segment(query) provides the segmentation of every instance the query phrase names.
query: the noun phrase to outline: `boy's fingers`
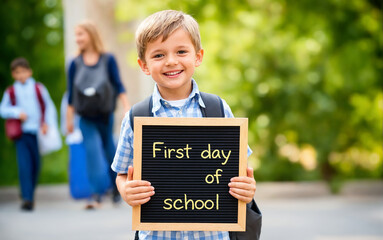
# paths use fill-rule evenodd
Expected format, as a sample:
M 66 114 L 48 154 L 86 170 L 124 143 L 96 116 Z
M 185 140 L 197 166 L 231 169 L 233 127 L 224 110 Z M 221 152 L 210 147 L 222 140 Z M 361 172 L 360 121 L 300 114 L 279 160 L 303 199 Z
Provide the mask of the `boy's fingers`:
M 251 178 L 254 178 L 254 173 L 253 168 L 249 167 L 247 169 L 247 176 Z
M 255 182 L 254 178 L 248 177 L 234 177 L 229 181 L 234 182 L 243 182 L 251 184 Z
M 251 202 L 252 199 L 248 197 L 242 196 L 230 190 L 229 193 L 234 197 L 239 200 L 243 201 L 243 202 L 247 203 Z
M 255 191 L 255 185 L 243 182 L 232 182 L 227 185 L 231 188 L 235 188 L 239 189 Z
M 131 166 L 129 166 L 128 170 L 128 174 L 127 181 L 132 181 L 133 179 L 133 167 Z
M 154 187 L 150 186 L 137 186 L 135 187 L 131 187 L 127 192 L 130 194 L 137 194 L 150 192 L 154 191 Z
M 136 201 L 145 199 L 154 195 L 156 193 L 153 191 L 148 191 L 144 192 L 132 195 L 131 197 L 132 201 Z
M 254 192 L 250 190 L 246 190 L 237 188 L 230 188 L 230 191 L 237 194 L 238 195 L 245 197 L 249 197 L 248 198 L 253 196 L 254 194 Z
M 128 181 L 126 185 L 126 187 L 133 189 L 134 188 L 143 187 L 147 187 L 151 186 L 151 183 L 147 181 L 139 180 L 131 180 L 133 181 Z
M 150 200 L 151 198 L 150 197 L 143 199 L 139 200 L 135 200 L 130 202 L 131 207 L 132 206 L 135 206 L 144 204 Z

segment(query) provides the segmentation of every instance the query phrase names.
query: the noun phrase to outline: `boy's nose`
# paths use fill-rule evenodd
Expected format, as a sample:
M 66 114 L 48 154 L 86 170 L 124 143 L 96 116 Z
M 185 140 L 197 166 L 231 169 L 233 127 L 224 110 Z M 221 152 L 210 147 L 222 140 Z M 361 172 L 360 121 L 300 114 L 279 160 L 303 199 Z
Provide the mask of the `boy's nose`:
M 176 65 L 178 64 L 178 60 L 173 56 L 169 56 L 167 59 L 166 64 L 166 66 Z

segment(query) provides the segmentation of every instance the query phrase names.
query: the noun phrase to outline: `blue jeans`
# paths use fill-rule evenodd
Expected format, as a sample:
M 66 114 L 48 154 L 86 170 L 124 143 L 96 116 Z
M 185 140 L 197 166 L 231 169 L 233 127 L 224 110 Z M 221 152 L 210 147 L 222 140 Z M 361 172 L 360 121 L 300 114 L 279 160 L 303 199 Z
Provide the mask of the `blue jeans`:
M 22 199 L 25 201 L 34 201 L 34 192 L 37 185 L 39 172 L 40 172 L 40 157 L 38 147 L 37 136 L 34 134 L 23 133 L 21 137 L 15 141 L 16 145 L 18 168 L 19 181 L 21 192 Z
M 116 149 L 112 134 L 113 128 L 113 122 L 114 118 L 112 113 L 105 121 L 101 120 L 93 120 L 81 117 L 79 125 L 83 135 L 83 143 L 85 147 L 88 176 L 91 187 L 92 194 L 97 195 L 104 194 L 105 186 L 104 172 L 105 170 L 105 158 L 107 161 L 108 175 L 112 184 L 114 189 L 117 189 L 115 184 L 116 174 L 110 167 L 113 161 Z

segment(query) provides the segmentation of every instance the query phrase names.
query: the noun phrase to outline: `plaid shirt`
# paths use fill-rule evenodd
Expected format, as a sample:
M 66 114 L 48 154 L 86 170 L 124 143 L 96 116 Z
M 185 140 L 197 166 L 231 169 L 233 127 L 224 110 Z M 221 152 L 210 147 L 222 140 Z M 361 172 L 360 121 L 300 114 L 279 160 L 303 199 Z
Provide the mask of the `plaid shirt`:
M 152 97 L 153 104 L 152 111 L 154 117 L 203 117 L 200 108 L 201 107 L 205 108 L 205 105 L 200 95 L 196 82 L 192 79 L 193 88 L 183 107 L 174 107 L 167 101 L 162 98 L 156 86 L 154 87 L 154 91 Z M 130 120 L 129 113 L 127 113 L 124 118 L 122 123 L 120 135 L 115 157 L 111 167 L 116 173 L 127 173 L 129 166 L 133 165 L 133 131 L 130 125 Z M 201 239 L 208 240 L 229 240 L 229 236 L 228 232 L 210 231 L 139 231 L 139 239 L 152 240 L 152 239 L 171 240 L 180 240 L 178 239 L 193 240 Z M 234 117 L 228 104 L 223 99 L 224 112 L 226 118 L 232 118 Z M 248 157 L 252 151 L 248 147 Z

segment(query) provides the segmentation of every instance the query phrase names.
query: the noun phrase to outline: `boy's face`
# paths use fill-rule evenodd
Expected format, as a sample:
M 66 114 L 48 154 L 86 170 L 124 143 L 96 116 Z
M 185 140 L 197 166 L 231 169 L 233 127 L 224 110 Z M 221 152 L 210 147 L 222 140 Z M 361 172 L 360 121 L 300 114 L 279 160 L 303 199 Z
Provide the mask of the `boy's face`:
M 20 82 L 24 84 L 28 78 L 30 78 L 32 75 L 32 70 L 27 68 L 22 67 L 18 66 L 20 67 L 16 67 L 13 71 L 12 69 L 12 76 L 15 80 Z
M 154 41 L 147 44 L 147 48 L 145 54 L 145 62 L 138 58 L 138 62 L 143 72 L 147 75 L 151 75 L 153 79 L 157 84 L 159 91 L 164 99 L 171 100 L 175 100 L 184 99 L 188 97 L 192 89 L 191 79 L 195 68 L 201 64 L 203 56 L 203 51 L 202 49 L 196 52 L 189 34 L 183 29 L 178 29 L 163 42 L 161 37 Z

